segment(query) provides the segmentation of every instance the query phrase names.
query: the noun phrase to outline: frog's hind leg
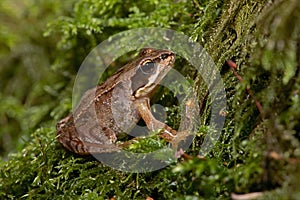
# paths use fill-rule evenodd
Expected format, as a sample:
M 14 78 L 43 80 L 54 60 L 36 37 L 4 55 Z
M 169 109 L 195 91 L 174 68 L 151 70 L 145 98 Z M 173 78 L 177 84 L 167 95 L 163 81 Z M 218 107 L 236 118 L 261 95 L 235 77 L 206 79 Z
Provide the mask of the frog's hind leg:
M 57 131 L 57 136 L 56 138 L 59 143 L 64 147 L 70 151 L 76 153 L 83 155 L 87 155 L 89 154 L 86 147 L 83 143 L 78 137 L 78 135 L 75 127 L 73 121 L 72 116 L 68 116 L 60 121 L 57 125 L 56 127 Z
M 99 144 L 95 143 L 85 142 L 71 134 L 66 134 L 69 136 L 67 137 L 61 135 L 63 134 L 59 134 L 57 138 L 57 139 L 62 145 L 64 147 L 70 151 L 80 155 L 87 155 L 94 154 L 105 153 L 116 152 L 120 150 L 121 148 L 115 144 Z

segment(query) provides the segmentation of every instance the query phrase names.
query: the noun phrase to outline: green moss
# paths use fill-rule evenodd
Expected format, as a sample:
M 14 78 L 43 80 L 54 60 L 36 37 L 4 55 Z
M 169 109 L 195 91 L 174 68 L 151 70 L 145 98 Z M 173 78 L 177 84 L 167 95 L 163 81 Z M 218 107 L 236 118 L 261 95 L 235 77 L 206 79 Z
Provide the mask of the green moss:
M 6 23 L 0 25 L 0 60 L 4 64 L 0 71 L 1 81 L 0 90 L 0 149 L 5 160 L 0 162 L 0 198 L 11 199 L 27 198 L 32 199 L 106 199 L 114 197 L 118 199 L 145 199 L 149 197 L 156 199 L 229 199 L 231 193 L 265 192 L 265 199 L 277 198 L 292 199 L 299 195 L 300 126 L 299 122 L 300 60 L 299 20 L 300 16 L 300 4 L 298 0 L 252 1 L 216 1 L 159 1 L 153 0 L 140 2 L 111 0 L 107 1 L 84 0 L 65 3 L 58 1 L 47 2 L 27 0 L 20 5 L 14 1 L 5 1 L 0 2 L 1 20 Z M 219 140 L 205 160 L 197 158 L 203 138 L 211 129 L 208 122 L 210 114 L 210 104 L 207 98 L 207 88 L 198 74 L 182 59 L 177 59 L 184 73 L 195 80 L 197 91 L 203 105 L 201 111 L 201 125 L 191 147 L 186 153 L 194 156 L 193 160 L 173 162 L 166 168 L 149 173 L 126 173 L 112 169 L 102 164 L 92 157 L 82 157 L 66 151 L 56 141 L 56 122 L 71 111 L 71 90 L 76 71 L 89 50 L 97 44 L 115 33 L 132 28 L 150 26 L 163 27 L 181 31 L 203 45 L 212 57 L 221 73 L 225 85 L 227 98 L 226 121 Z M 166 143 L 155 136 L 132 144 L 131 151 L 151 151 L 160 147 Z M 178 127 L 179 107 L 168 105 L 168 121 L 172 127 Z M 233 59 L 238 65 L 238 71 L 244 79 L 242 84 L 224 64 L 227 59 Z M 253 95 L 263 106 L 264 119 L 255 105 Z M 172 98 L 169 91 L 161 89 L 168 104 Z M 252 91 L 253 96 L 246 94 L 247 87 Z M 164 98 L 157 100 L 164 102 Z M 7 151 L 11 153 L 7 158 Z

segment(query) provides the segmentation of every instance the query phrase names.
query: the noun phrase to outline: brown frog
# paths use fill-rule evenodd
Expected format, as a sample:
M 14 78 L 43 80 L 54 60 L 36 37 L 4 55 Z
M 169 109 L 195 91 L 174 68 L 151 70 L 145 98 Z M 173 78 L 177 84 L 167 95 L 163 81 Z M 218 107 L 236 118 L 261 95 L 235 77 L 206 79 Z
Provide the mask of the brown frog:
M 162 79 L 174 65 L 175 60 L 175 56 L 173 52 L 166 50 L 156 50 L 152 48 L 143 48 L 135 59 L 121 68 L 103 83 L 94 88 L 86 91 L 75 111 L 57 123 L 57 140 L 67 149 L 78 154 L 84 155 L 94 153 L 102 153 L 118 151 L 131 142 L 117 142 L 118 136 L 123 133 L 128 131 L 142 118 L 149 130 L 153 131 L 161 129 L 160 136 L 170 143 L 175 136 L 177 132 L 165 124 L 155 119 L 150 110 L 150 99 L 153 93 Z

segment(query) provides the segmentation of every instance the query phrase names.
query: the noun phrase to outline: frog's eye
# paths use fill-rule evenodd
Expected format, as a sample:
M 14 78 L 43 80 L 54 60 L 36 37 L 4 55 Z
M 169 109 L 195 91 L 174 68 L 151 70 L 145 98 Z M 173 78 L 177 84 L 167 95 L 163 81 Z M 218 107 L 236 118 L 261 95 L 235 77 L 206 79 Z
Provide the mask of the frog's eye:
M 155 62 L 149 61 L 144 64 L 140 66 L 141 71 L 145 74 L 150 74 L 156 71 L 156 67 L 157 67 Z

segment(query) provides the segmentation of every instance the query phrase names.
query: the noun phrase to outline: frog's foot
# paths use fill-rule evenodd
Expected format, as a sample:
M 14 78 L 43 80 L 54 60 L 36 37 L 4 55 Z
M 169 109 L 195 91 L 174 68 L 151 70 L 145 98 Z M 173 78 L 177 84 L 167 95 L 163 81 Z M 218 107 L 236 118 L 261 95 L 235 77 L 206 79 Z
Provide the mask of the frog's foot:
M 166 126 L 161 132 L 159 135 L 160 137 L 164 139 L 168 142 L 169 142 L 173 141 L 177 134 L 177 132 L 178 131 L 174 130 L 168 126 Z

